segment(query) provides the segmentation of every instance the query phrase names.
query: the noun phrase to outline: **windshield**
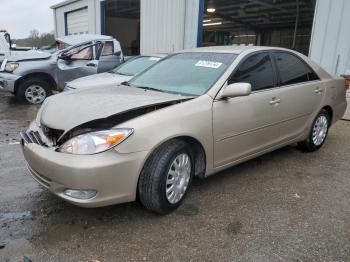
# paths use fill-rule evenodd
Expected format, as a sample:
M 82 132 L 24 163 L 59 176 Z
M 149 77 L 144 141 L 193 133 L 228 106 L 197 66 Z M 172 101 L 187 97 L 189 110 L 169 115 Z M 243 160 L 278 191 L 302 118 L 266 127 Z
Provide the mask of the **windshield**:
M 176 54 L 156 64 L 151 68 L 137 77 L 130 81 L 130 85 L 137 87 L 144 88 L 154 89 L 165 92 L 199 96 L 207 92 L 212 86 L 216 82 L 232 63 L 237 56 L 236 54 L 222 53 L 195 52 L 191 53 L 184 53 Z
M 138 57 L 124 63 L 118 67 L 113 70 L 112 69 L 112 73 L 120 74 L 122 75 L 133 76 L 145 70 L 157 62 L 162 58 L 158 57 L 153 57 L 141 56 L 143 57 Z
M 112 73 L 129 76 L 133 76 L 144 71 L 152 65 L 159 61 L 161 59 L 160 57 L 150 56 L 140 56 L 125 62 L 116 68 L 111 71 Z

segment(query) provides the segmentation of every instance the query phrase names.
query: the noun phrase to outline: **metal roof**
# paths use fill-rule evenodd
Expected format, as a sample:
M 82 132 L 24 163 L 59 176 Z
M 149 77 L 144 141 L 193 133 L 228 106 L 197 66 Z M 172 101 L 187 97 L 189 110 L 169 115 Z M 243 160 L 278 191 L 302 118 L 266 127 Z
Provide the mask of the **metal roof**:
M 197 48 L 185 50 L 179 52 L 208 52 L 225 53 L 229 53 L 240 54 L 246 51 L 254 52 L 255 51 L 276 50 L 283 50 L 291 52 L 296 52 L 294 51 L 289 49 L 278 47 L 259 46 L 255 46 L 239 45 L 240 46 L 234 45 L 230 45 L 232 46 L 214 46 Z

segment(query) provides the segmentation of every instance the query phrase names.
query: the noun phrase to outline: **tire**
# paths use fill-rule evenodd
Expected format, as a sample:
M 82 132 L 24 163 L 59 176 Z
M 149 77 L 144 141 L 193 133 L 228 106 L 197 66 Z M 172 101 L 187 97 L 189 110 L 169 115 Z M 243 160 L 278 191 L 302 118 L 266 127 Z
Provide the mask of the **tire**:
M 52 95 L 52 91 L 50 85 L 45 80 L 38 78 L 30 78 L 22 81 L 19 85 L 16 95 L 17 100 L 22 103 L 37 104 L 41 104 L 47 97 Z M 32 95 L 32 99 L 30 99 L 30 90 Z
M 303 141 L 298 143 L 299 147 L 305 152 L 314 152 L 320 149 L 324 143 L 327 137 L 330 124 L 330 116 L 328 112 L 326 110 L 322 109 L 319 114 L 318 114 L 314 120 L 309 134 L 307 139 Z M 321 137 L 315 138 L 315 137 L 314 133 L 317 132 L 317 126 L 321 126 L 326 125 L 325 129 L 324 129 Z
M 187 143 L 181 140 L 175 139 L 164 144 L 157 149 L 155 151 L 146 162 L 140 175 L 138 186 L 138 196 L 140 201 L 145 208 L 151 211 L 161 214 L 167 214 L 178 208 L 181 204 L 187 193 L 194 175 L 194 159 L 193 154 Z M 187 170 L 176 174 L 174 162 L 184 158 L 190 161 L 183 170 Z M 184 185 L 184 181 L 188 181 L 187 186 L 182 188 L 183 193 L 173 194 L 169 191 L 181 190 L 179 189 Z M 180 180 L 170 185 L 170 181 L 176 181 L 176 179 Z M 189 166 L 191 171 L 188 171 Z M 176 198 L 178 194 L 179 199 Z

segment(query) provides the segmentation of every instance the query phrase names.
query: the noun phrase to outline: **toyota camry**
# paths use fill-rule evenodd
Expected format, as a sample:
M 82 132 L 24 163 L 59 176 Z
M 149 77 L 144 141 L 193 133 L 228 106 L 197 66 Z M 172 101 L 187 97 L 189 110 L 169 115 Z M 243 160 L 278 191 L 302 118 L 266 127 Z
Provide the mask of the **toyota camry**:
M 177 208 L 184 199 L 194 177 L 204 178 L 232 166 L 293 143 L 298 143 L 302 150 L 310 152 L 318 150 L 325 142 L 329 128 L 343 116 L 346 106 L 344 80 L 330 75 L 304 55 L 287 49 L 262 47 L 229 47 L 201 48 L 175 53 L 162 60 L 134 78 L 119 85 L 77 90 L 60 94 L 47 99 L 26 132 L 21 133 L 23 152 L 31 174 L 35 180 L 58 196 L 74 204 L 85 207 L 97 207 L 138 200 L 148 209 L 163 214 L 169 213 Z

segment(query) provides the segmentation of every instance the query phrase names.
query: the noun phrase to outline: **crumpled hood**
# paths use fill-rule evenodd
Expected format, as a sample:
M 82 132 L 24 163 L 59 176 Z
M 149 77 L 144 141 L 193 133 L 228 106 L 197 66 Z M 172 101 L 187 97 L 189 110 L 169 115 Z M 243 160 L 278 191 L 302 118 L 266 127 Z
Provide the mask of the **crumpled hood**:
M 91 88 L 66 92 L 50 97 L 44 102 L 41 110 L 40 123 L 50 128 L 62 130 L 66 132 L 80 125 L 93 120 L 101 119 L 134 109 L 152 105 L 160 104 L 165 102 L 176 101 L 191 98 L 173 94 L 165 93 L 120 85 L 121 86 L 113 87 Z
M 80 78 L 72 81 L 67 84 L 67 85 L 76 89 L 88 88 L 95 87 L 103 87 L 112 86 L 116 87 L 119 84 L 126 81 L 130 80 L 133 76 L 125 76 L 117 74 L 111 73 L 102 73 L 100 74 L 92 75 Z
M 28 51 L 23 51 L 20 53 L 15 53 L 9 56 L 4 57 L 10 62 L 17 62 L 31 60 L 40 60 L 49 59 L 52 55 L 52 54 L 44 52 L 32 50 Z

